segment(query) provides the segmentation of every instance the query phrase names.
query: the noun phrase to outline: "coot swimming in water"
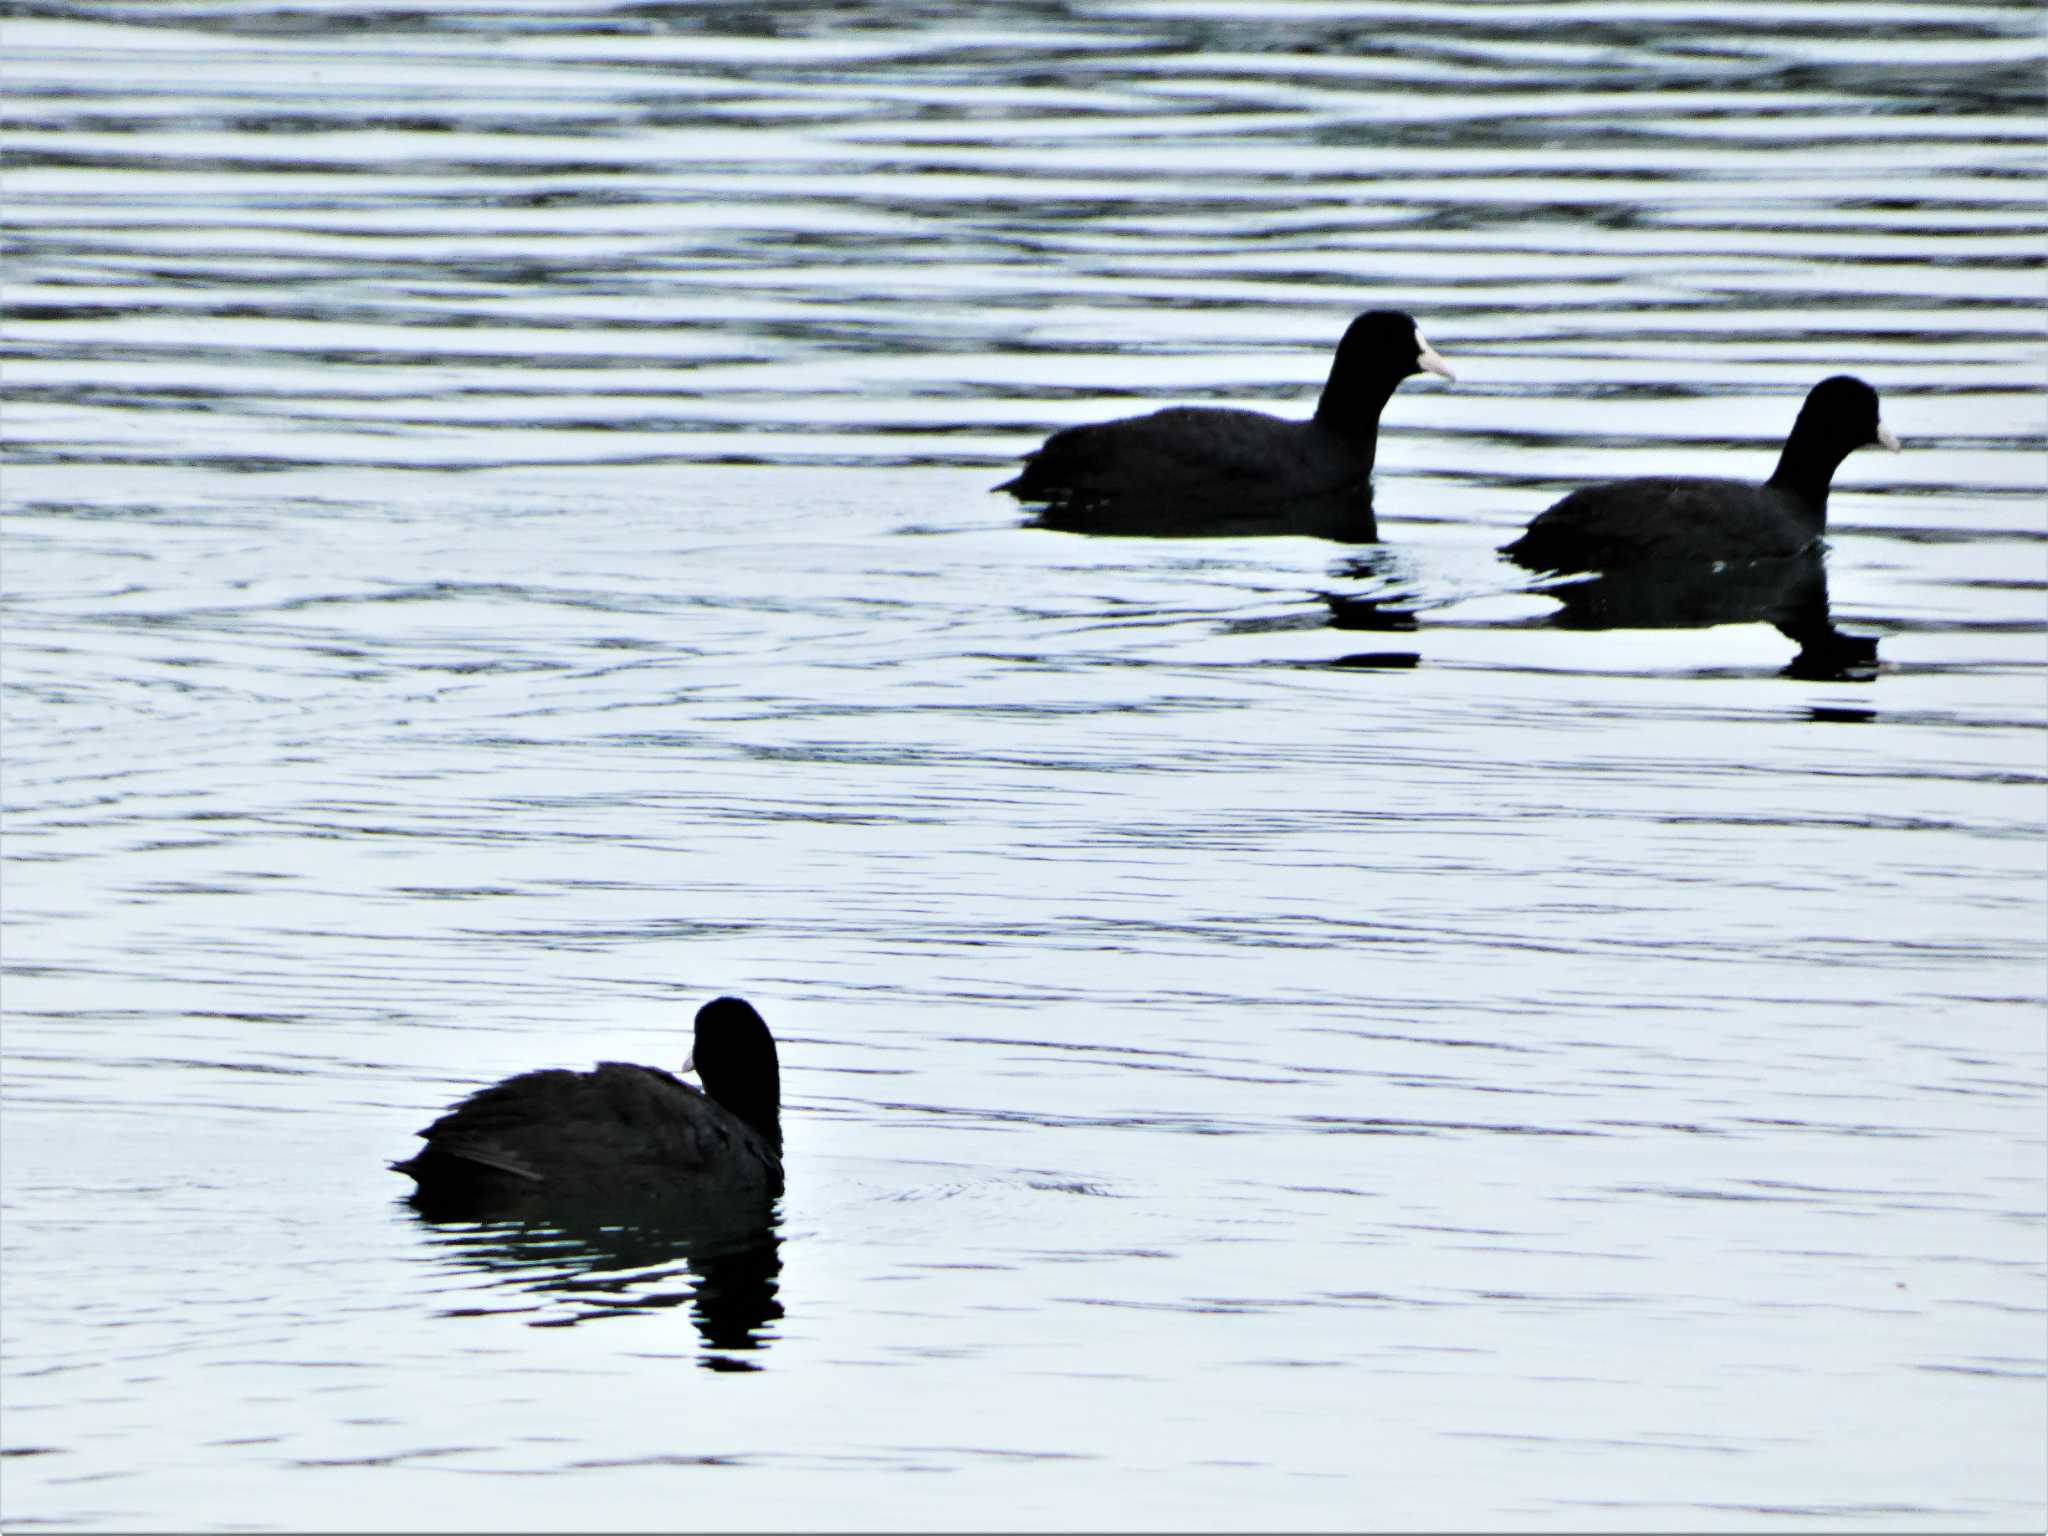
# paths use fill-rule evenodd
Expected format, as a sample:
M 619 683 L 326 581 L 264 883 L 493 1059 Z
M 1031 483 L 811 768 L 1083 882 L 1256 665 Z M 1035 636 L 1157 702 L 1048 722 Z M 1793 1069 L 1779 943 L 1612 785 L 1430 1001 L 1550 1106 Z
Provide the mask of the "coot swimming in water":
M 588 1072 L 553 1069 L 523 1073 L 473 1094 L 419 1133 L 427 1144 L 410 1159 L 390 1165 L 416 1180 L 415 1203 L 440 1215 L 568 1206 L 623 1212 L 644 1209 L 682 1210 L 766 1202 L 782 1190 L 779 1073 L 776 1046 L 761 1015 L 739 998 L 722 997 L 704 1005 L 696 1015 L 692 1062 L 705 1087 L 702 1093 L 657 1068 L 606 1061 Z
M 1727 478 L 1647 477 L 1599 484 L 1575 491 L 1533 520 L 1524 535 L 1503 549 L 1511 559 L 1531 569 L 1561 572 L 1602 570 L 1647 563 L 1762 559 L 1792 556 L 1816 542 L 1824 534 L 1828 491 L 1835 470 L 1852 451 L 1874 442 L 1896 451 L 1899 441 L 1880 421 L 1877 391 L 1859 379 L 1842 374 L 1821 381 L 1806 397 L 1772 476 L 1760 486 Z
M 1294 422 L 1243 408 L 1181 407 L 1058 431 L 1026 459 L 1023 473 L 995 488 L 1040 507 L 1040 526 L 1084 532 L 1162 536 L 1302 535 L 1365 542 L 1377 537 L 1370 497 L 1380 414 L 1402 379 L 1426 371 L 1453 380 L 1454 374 L 1405 313 L 1375 310 L 1352 321 L 1340 343 L 1313 419 Z

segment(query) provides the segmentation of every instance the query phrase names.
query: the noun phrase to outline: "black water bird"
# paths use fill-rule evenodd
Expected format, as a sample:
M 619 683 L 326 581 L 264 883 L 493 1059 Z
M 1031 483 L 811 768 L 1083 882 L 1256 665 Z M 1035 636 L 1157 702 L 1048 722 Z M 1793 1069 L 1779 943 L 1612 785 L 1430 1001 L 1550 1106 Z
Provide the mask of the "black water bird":
M 696 1014 L 694 1050 L 683 1071 L 697 1070 L 703 1093 L 658 1068 L 607 1061 L 586 1072 L 552 1069 L 522 1073 L 471 1095 L 419 1133 L 426 1145 L 412 1157 L 390 1166 L 416 1180 L 413 1202 L 432 1215 L 489 1214 L 570 1207 L 586 1212 L 687 1214 L 766 1204 L 783 1189 L 778 1056 L 774 1040 L 757 1010 L 738 998 L 722 997 L 704 1005 Z
M 1840 374 L 1821 381 L 1806 397 L 1771 477 L 1760 485 L 1723 478 L 1660 476 L 1601 483 L 1575 491 L 1535 518 L 1525 533 L 1502 550 L 1514 561 L 1533 570 L 1563 572 L 1608 570 L 1652 563 L 1774 559 L 1794 556 L 1817 543 L 1825 533 L 1827 500 L 1834 472 L 1852 451 L 1875 442 L 1896 452 L 1900 442 L 1880 420 L 1877 392 L 1860 379 Z
M 1376 310 L 1356 318 L 1344 333 L 1313 418 L 1295 422 L 1248 409 L 1186 406 L 1058 431 L 1026 458 L 1023 472 L 995 489 L 1037 506 L 1040 526 L 1081 532 L 1178 537 L 1292 534 L 1369 543 L 1377 537 L 1370 490 L 1380 415 L 1401 380 L 1420 372 L 1456 377 L 1406 313 Z

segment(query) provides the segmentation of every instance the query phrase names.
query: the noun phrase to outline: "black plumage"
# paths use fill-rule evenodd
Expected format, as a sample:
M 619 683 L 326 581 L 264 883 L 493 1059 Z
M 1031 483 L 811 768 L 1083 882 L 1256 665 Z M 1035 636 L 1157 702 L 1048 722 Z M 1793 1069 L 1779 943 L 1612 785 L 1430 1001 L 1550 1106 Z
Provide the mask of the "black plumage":
M 1509 558 L 1533 570 L 1564 572 L 1607 570 L 1652 563 L 1773 559 L 1793 556 L 1815 544 L 1825 534 L 1828 493 L 1837 468 L 1852 451 L 1875 442 L 1896 450 L 1898 441 L 1880 421 L 1877 392 L 1858 378 L 1840 374 L 1815 385 L 1803 404 L 1771 477 L 1760 485 L 1723 478 L 1661 476 L 1607 482 L 1575 491 L 1535 518 L 1522 536 L 1503 548 Z
M 1022 473 L 995 488 L 1038 506 L 1041 526 L 1083 532 L 1179 537 L 1293 534 L 1365 542 L 1377 537 L 1370 490 L 1381 413 L 1401 380 L 1423 371 L 1454 377 L 1407 314 L 1378 310 L 1355 318 L 1342 338 L 1313 418 L 1294 422 L 1247 409 L 1186 406 L 1058 431 L 1026 458 Z
M 415 1203 L 438 1214 L 485 1213 L 567 1206 L 618 1212 L 765 1203 L 783 1189 L 778 1058 L 773 1039 L 759 1013 L 739 998 L 717 998 L 698 1011 L 692 1061 L 705 1087 L 701 1093 L 664 1069 L 608 1061 L 587 1072 L 552 1069 L 523 1073 L 473 1094 L 419 1133 L 426 1145 L 412 1157 L 390 1166 L 416 1180 Z

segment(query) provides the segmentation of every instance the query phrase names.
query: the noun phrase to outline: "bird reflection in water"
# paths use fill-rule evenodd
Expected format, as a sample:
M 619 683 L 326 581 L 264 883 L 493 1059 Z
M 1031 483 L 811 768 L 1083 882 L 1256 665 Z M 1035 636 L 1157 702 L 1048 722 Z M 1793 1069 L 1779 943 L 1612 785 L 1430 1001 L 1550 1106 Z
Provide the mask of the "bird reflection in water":
M 1877 638 L 1844 632 L 1832 622 L 1823 550 L 1817 545 L 1792 556 L 1732 561 L 1664 561 L 1549 580 L 1532 589 L 1560 603 L 1560 609 L 1533 622 L 1572 630 L 1685 629 L 1758 622 L 1771 624 L 1800 648 L 1781 676 L 1820 681 L 1869 681 L 1877 675 Z M 1329 610 L 1328 624 L 1336 630 L 1388 634 L 1416 631 L 1420 604 L 1410 591 L 1398 588 L 1374 593 L 1320 593 Z M 1412 667 L 1420 660 L 1415 652 L 1399 651 L 1346 654 L 1330 664 L 1349 667 Z M 1339 573 L 1355 578 L 1380 576 L 1379 567 L 1355 563 Z
M 781 1265 L 779 1217 L 771 1205 L 754 1212 L 681 1213 L 669 1220 L 641 1210 L 619 1219 L 554 1211 L 453 1215 L 419 1207 L 417 1216 L 430 1233 L 438 1255 L 505 1288 L 534 1297 L 532 1326 L 560 1327 L 686 1305 L 708 1354 L 699 1363 L 713 1370 L 759 1370 L 759 1363 L 742 1357 L 766 1349 L 784 1312 L 778 1296 Z M 508 1308 L 473 1306 L 450 1309 L 449 1316 L 492 1315 Z
M 1579 630 L 1703 628 L 1736 623 L 1769 622 L 1800 648 L 1782 675 L 1809 680 L 1866 681 L 1877 675 L 1877 639 L 1842 632 L 1832 623 L 1823 551 L 1817 545 L 1789 557 L 1715 562 L 1660 562 L 1604 572 L 1540 590 L 1563 605 L 1547 622 L 1559 627 Z
M 1418 610 L 1423 604 L 1404 560 L 1384 546 L 1340 562 L 1332 573 L 1348 582 L 1365 585 L 1366 590 L 1324 591 L 1318 594 L 1329 608 L 1328 624 L 1335 629 L 1388 634 L 1410 634 L 1419 628 Z M 1420 653 L 1406 649 L 1346 653 L 1327 664 L 1338 667 L 1389 670 L 1412 669 L 1420 665 Z

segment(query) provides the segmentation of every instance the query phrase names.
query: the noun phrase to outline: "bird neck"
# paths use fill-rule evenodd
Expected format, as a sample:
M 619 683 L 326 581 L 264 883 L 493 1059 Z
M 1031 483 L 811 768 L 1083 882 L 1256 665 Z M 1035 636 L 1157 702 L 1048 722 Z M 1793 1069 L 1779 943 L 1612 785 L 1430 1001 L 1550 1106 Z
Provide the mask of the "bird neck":
M 1809 512 L 1817 532 L 1824 527 L 1829 493 L 1833 476 L 1848 451 L 1803 434 L 1796 425 L 1785 445 L 1776 468 L 1767 483 L 1793 496 Z
M 1375 446 L 1379 420 L 1399 381 L 1379 379 L 1340 382 L 1333 372 L 1319 400 L 1314 419 L 1318 426 L 1347 441 L 1364 444 L 1369 450 Z
M 738 1118 L 758 1133 L 779 1156 L 782 1144 L 779 1114 L 779 1088 L 771 1079 L 766 1085 L 754 1084 L 754 1091 L 720 1099 L 721 1103 Z
M 738 1062 L 716 1054 L 707 1061 L 701 1039 L 698 1048 L 697 1071 L 706 1097 L 763 1137 L 779 1156 L 781 1145 L 779 1076 L 778 1065 L 772 1053 L 761 1059 Z
M 1773 475 L 1768 484 L 1787 493 L 1817 533 L 1825 528 L 1829 485 L 1827 477 L 1789 476 L 1781 472 Z

